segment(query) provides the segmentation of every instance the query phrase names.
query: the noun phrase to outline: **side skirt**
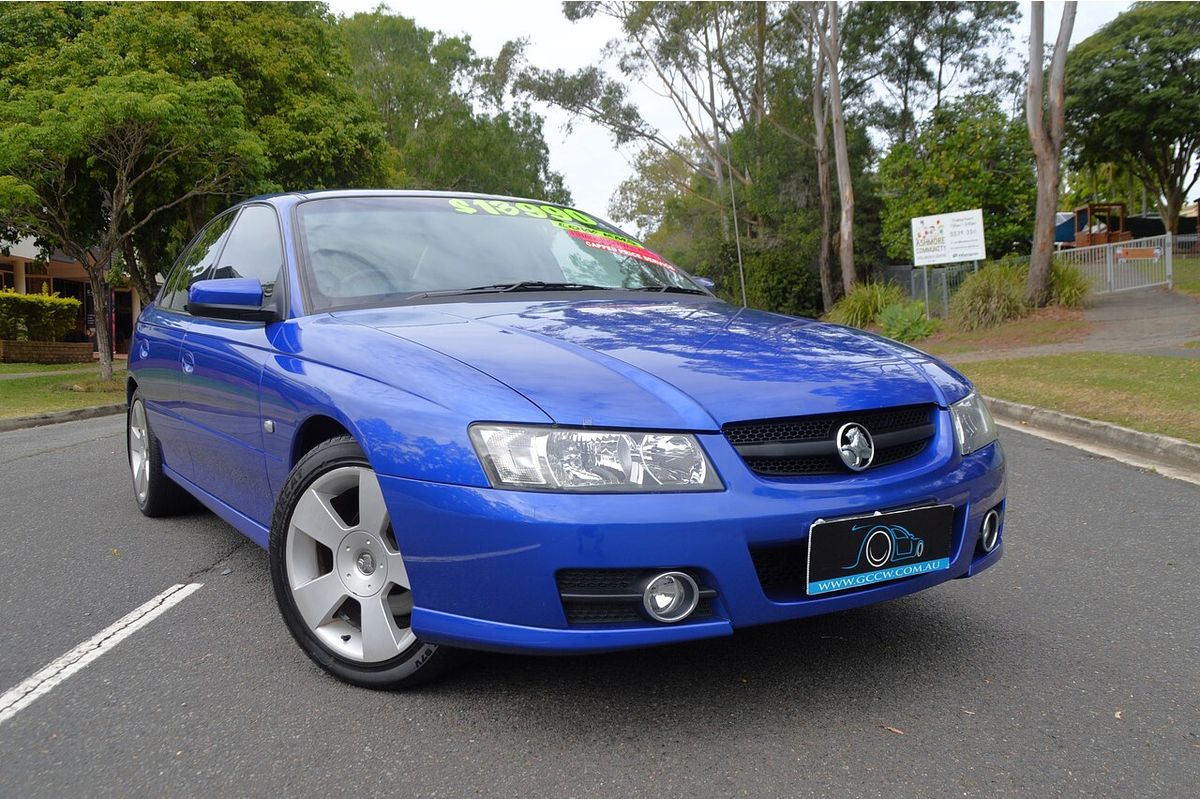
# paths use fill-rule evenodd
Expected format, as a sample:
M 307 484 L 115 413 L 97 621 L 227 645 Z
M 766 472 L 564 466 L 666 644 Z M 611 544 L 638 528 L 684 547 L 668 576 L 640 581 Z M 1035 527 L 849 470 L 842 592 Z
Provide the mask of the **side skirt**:
M 269 529 L 256 522 L 197 486 L 165 465 L 163 469 L 164 474 L 187 491 L 214 513 L 240 532 L 263 548 L 267 548 L 269 537 Z

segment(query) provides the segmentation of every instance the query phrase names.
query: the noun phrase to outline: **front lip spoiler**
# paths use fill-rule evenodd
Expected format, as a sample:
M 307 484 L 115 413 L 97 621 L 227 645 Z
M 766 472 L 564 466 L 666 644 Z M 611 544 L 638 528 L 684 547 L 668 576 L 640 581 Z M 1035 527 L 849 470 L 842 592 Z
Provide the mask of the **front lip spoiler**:
M 479 650 L 513 653 L 586 654 L 641 648 L 732 635 L 734 629 L 728 620 L 717 619 L 669 625 L 611 628 L 543 628 L 481 620 L 415 606 L 410 621 L 414 632 L 422 641 Z

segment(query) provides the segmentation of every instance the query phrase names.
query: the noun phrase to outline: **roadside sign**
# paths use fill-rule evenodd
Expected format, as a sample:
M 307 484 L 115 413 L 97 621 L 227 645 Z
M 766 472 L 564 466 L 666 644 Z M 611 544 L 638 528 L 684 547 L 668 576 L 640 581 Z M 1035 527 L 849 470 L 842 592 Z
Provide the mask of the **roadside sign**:
M 986 259 L 984 227 L 981 208 L 967 211 L 956 212 L 913 218 L 911 224 L 914 259 L 914 266 L 921 266 L 981 260 Z

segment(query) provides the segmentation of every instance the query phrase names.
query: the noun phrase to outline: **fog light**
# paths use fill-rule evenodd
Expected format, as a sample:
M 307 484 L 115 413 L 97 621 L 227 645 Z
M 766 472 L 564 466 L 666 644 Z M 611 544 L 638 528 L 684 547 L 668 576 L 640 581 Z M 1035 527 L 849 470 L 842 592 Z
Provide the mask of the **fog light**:
M 647 584 L 643 594 L 643 605 L 650 617 L 660 622 L 669 623 L 679 622 L 691 614 L 695 609 L 699 600 L 699 590 L 694 578 L 682 572 L 666 572 L 655 577 Z
M 999 528 L 1000 524 L 998 512 L 994 509 L 986 514 L 982 523 L 980 541 L 980 547 L 984 553 L 989 553 L 997 547 L 999 536 Z

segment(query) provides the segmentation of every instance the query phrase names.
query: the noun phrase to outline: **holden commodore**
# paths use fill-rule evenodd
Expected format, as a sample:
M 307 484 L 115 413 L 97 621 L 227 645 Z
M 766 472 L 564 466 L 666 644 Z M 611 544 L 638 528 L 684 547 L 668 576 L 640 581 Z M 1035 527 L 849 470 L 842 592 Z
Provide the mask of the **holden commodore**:
M 254 198 L 217 215 L 183 251 L 137 322 L 128 360 L 128 453 L 137 505 L 152 518 L 181 510 L 197 500 L 268 551 L 270 577 L 284 623 L 305 653 L 328 672 L 363 687 L 403 687 L 429 679 L 469 649 L 530 653 L 584 653 L 666 644 L 731 634 L 734 629 L 863 606 L 973 575 L 999 560 L 1005 501 L 1004 459 L 988 409 L 965 377 L 923 353 L 864 331 L 733 306 L 713 296 L 710 287 L 603 220 L 558 204 L 494 196 L 398 191 L 327 191 Z M 864 537 L 900 526 L 923 544 L 914 559 L 883 558 Z

